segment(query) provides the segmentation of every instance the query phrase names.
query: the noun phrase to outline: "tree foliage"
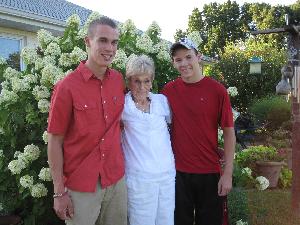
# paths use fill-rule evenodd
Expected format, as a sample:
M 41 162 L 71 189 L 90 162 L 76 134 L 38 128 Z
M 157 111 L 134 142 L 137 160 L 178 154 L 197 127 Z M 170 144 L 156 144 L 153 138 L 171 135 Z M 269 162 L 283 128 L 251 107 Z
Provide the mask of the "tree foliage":
M 251 102 L 256 99 L 275 93 L 275 87 L 281 78 L 281 74 L 280 70 L 286 61 L 286 54 L 285 49 L 277 49 L 273 43 L 267 43 L 259 39 L 251 38 L 244 42 L 240 42 L 230 43 L 225 47 L 224 52 L 220 55 L 220 59 L 218 63 L 211 66 L 210 73 L 213 77 L 222 82 L 226 86 L 234 86 L 238 88 L 239 95 L 232 100 L 233 105 L 240 111 L 246 111 Z M 263 61 L 262 66 L 262 74 L 249 74 L 249 60 L 254 56 L 260 57 Z
M 203 41 L 199 47 L 199 50 L 206 55 L 214 57 L 219 56 L 224 50 L 227 43 L 234 42 L 238 40 L 245 41 L 249 36 L 251 31 L 261 29 L 267 29 L 283 27 L 285 24 L 285 14 L 290 14 L 291 22 L 296 23 L 300 21 L 300 2 L 299 0 L 294 4 L 290 6 L 271 6 L 270 4 L 262 3 L 245 3 L 241 6 L 236 3 L 238 2 L 229 0 L 221 4 L 214 2 L 209 4 L 205 4 L 201 12 L 198 8 L 194 9 L 189 17 L 188 26 L 186 31 L 177 30 L 175 37 L 181 37 L 193 31 L 198 31 L 200 34 Z M 281 48 L 286 45 L 284 34 L 272 34 L 259 37 L 259 38 L 266 42 L 274 42 L 276 48 Z

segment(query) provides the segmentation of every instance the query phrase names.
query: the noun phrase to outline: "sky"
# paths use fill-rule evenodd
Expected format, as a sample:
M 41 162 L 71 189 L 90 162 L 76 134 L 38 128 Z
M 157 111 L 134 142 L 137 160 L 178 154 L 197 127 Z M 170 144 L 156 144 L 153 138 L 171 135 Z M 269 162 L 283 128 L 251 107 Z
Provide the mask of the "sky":
M 124 22 L 129 19 L 133 21 L 136 27 L 144 32 L 154 20 L 155 20 L 161 29 L 161 37 L 166 40 L 173 42 L 174 38 L 173 37 L 177 29 L 186 30 L 188 26 L 188 18 L 194 8 L 198 8 L 201 12 L 204 4 L 208 4 L 212 2 L 224 3 L 227 0 L 215 0 L 213 1 L 205 0 L 132 0 L 68 0 L 68 1 L 94 11 L 96 11 L 103 15 L 107 16 L 120 22 Z M 273 5 L 289 5 L 295 3 L 297 0 L 262 0 L 264 1 L 256 0 L 235 0 L 239 5 L 243 5 L 246 2 L 250 3 L 257 2 L 264 2 Z

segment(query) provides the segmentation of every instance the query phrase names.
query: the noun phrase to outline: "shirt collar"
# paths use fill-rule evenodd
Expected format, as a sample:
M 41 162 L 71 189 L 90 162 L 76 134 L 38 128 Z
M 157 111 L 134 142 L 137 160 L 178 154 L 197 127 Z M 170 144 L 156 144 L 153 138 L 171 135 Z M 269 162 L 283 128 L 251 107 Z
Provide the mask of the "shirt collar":
M 90 69 L 85 65 L 86 61 L 86 60 L 82 61 L 81 61 L 78 67 L 78 68 L 81 73 L 83 77 L 86 82 L 90 79 L 93 78 L 97 79 L 96 77 Z M 104 78 L 107 79 L 105 78 L 109 79 L 111 75 L 111 69 L 109 68 L 108 67 L 105 73 Z

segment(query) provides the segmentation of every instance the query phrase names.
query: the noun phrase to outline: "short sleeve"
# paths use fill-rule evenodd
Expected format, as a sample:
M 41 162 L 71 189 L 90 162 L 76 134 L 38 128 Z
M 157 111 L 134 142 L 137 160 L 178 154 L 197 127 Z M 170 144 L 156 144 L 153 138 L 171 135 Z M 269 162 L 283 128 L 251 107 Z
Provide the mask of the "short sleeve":
M 52 92 L 50 108 L 48 120 L 48 126 L 47 130 L 49 133 L 56 134 L 64 135 L 66 132 L 69 126 L 72 116 L 73 105 L 70 91 L 64 86 L 63 87 L 63 83 L 58 83 L 54 88 L 53 92 Z
M 230 101 L 230 98 L 225 88 L 223 89 L 226 91 L 223 91 L 222 99 L 221 103 L 220 112 L 220 118 L 219 125 L 220 125 L 222 129 L 226 127 L 232 127 L 234 126 L 233 121 L 233 116 L 232 109 Z

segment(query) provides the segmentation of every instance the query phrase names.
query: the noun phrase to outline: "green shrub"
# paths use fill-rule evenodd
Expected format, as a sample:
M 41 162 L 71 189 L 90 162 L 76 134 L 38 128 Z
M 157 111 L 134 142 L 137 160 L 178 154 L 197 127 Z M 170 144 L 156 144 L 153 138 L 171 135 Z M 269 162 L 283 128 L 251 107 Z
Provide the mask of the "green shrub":
M 283 96 L 268 96 L 257 100 L 252 103 L 249 109 L 250 113 L 252 113 L 255 119 L 260 123 L 266 124 L 266 128 L 273 130 L 278 128 L 279 127 L 285 122 L 289 121 L 291 117 L 291 106 L 290 102 L 287 102 Z
M 282 168 L 279 179 L 279 187 L 284 188 L 290 188 L 292 184 L 292 171 L 286 167 L 285 167 L 283 168 Z
M 243 189 L 239 188 L 235 188 L 229 193 L 228 198 L 228 206 L 229 224 L 232 225 L 236 225 L 236 222 L 240 220 L 246 222 L 250 219 L 248 217 L 249 213 L 248 204 L 247 206 L 248 200 L 247 195 L 245 191 Z

